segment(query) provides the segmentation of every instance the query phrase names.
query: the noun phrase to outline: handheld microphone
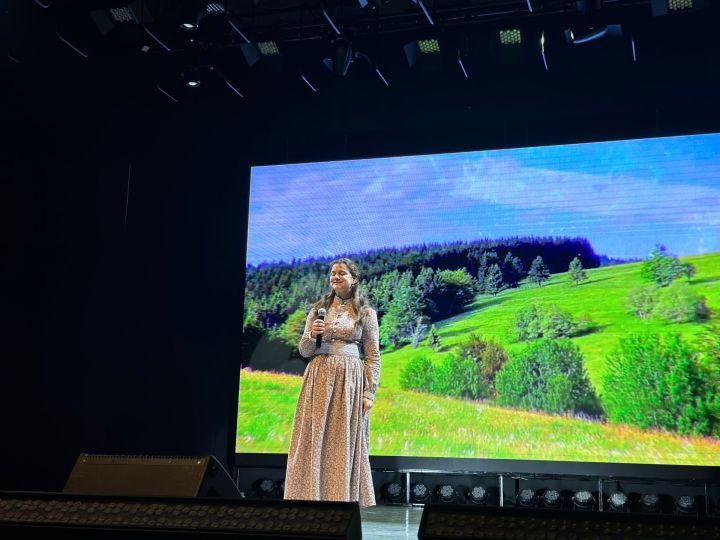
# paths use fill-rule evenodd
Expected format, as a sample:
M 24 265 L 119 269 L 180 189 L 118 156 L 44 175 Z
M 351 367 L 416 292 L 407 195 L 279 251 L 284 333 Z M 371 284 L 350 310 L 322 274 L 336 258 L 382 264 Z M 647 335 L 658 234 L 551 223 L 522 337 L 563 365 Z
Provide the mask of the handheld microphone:
M 324 320 L 326 313 L 326 309 L 321 307 L 318 311 L 318 319 L 323 320 Z M 322 347 L 321 346 L 322 340 L 322 336 L 323 335 L 319 334 L 316 337 L 316 348 Z

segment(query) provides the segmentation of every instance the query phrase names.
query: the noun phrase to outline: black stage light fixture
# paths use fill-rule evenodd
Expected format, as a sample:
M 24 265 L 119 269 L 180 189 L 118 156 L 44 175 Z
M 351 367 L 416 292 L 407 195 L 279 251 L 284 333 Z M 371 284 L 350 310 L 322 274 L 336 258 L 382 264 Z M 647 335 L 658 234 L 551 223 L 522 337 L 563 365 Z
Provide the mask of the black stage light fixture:
M 266 68 L 271 71 L 280 71 L 282 67 L 281 54 L 278 43 L 274 41 L 262 41 L 258 42 L 249 42 L 241 44 L 241 51 L 248 67 L 253 67 L 262 60 Z
M 547 508 L 560 508 L 562 505 L 562 498 L 560 494 L 557 490 L 553 489 L 545 489 L 540 497 L 540 500 L 543 506 Z
M 648 493 L 641 496 L 639 501 L 640 507 L 643 512 L 652 513 L 660 513 L 659 499 L 658 495 L 653 493 Z
M 221 15 L 225 14 L 225 10 L 226 11 L 224 2 L 216 1 L 210 1 L 206 3 L 205 12 L 205 16 L 210 16 Z
M 592 510 L 594 507 L 595 499 L 591 492 L 586 490 L 582 490 L 575 493 L 572 498 L 573 504 L 573 508 L 577 510 Z
M 396 504 L 405 502 L 405 491 L 402 485 L 399 482 L 393 481 L 384 485 L 381 491 L 382 491 L 384 498 L 386 502 Z
M 684 495 L 679 497 L 675 500 L 676 513 L 681 514 L 697 514 L 696 502 L 695 497 L 688 495 Z
M 176 0 L 173 7 L 174 12 L 177 16 L 177 21 L 181 29 L 188 31 L 196 31 L 200 26 L 201 20 L 206 14 L 207 2 L 203 0 Z
M 99 9 L 90 12 L 90 16 L 100 33 L 105 36 L 119 26 L 129 23 L 138 24 L 142 21 L 143 23 L 149 23 L 153 21 L 152 16 L 148 8 L 144 5 L 142 0 L 134 0 L 126 4 L 111 8 Z
M 404 45 L 404 50 L 407 61 L 410 68 L 414 68 L 416 66 L 420 66 L 431 69 L 439 67 L 440 63 L 440 44 L 438 40 L 434 38 L 428 39 L 421 39 L 410 42 Z
M 614 512 L 629 512 L 629 499 L 624 493 L 620 492 L 615 492 L 610 495 L 608 499 L 609 511 Z
M 528 36 L 526 32 L 519 28 L 515 27 L 498 29 L 494 32 L 491 39 L 493 48 L 495 51 L 498 59 L 502 64 L 511 65 L 516 65 L 522 63 L 525 59 L 526 47 L 528 43 Z
M 436 500 L 441 503 L 449 504 L 457 502 L 458 497 L 456 489 L 450 484 L 443 484 L 436 487 Z
M 523 34 L 521 30 L 517 28 L 512 28 L 508 29 L 504 29 L 498 30 L 498 38 L 501 45 L 522 45 L 523 41 Z
M 256 44 L 249 42 L 241 45 L 241 51 L 245 60 L 248 65 L 248 67 L 252 67 L 256 64 L 261 60 L 261 56 Z
M 269 478 L 258 478 L 252 485 L 253 492 L 255 496 L 263 498 L 276 498 L 280 496 L 279 488 L 276 482 Z
M 258 42 L 257 45 L 259 52 L 262 56 L 267 57 L 279 56 L 280 52 L 277 43 L 274 41 L 266 41 L 262 42 Z
M 479 485 L 475 485 L 468 489 L 466 493 L 467 500 L 471 503 L 477 505 L 483 505 L 487 503 L 488 497 L 488 492 L 483 486 Z
M 525 488 L 519 492 L 516 498 L 518 505 L 522 507 L 532 507 L 536 506 L 537 498 L 535 491 L 529 488 Z
M 418 503 L 426 503 L 430 501 L 432 495 L 426 484 L 421 482 L 417 482 L 411 486 L 411 502 Z
M 341 37 L 334 40 L 331 45 L 331 55 L 323 60 L 325 66 L 338 77 L 343 77 L 347 75 L 350 65 L 353 61 L 353 50 L 351 41 Z
M 651 0 L 651 12 L 652 16 L 660 16 L 684 13 L 709 7 L 709 0 Z

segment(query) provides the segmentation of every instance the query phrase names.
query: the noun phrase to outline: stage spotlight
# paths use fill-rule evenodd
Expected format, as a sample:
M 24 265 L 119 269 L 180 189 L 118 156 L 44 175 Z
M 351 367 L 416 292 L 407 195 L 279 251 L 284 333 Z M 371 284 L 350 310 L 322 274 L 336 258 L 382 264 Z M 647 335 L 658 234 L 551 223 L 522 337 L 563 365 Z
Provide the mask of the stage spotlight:
M 177 15 L 180 28 L 187 31 L 195 31 L 200 27 L 201 21 L 204 17 L 211 17 L 225 14 L 225 3 L 219 1 L 209 2 L 202 0 L 185 0 L 181 1 L 176 1 L 173 10 Z
M 411 485 L 411 501 L 417 503 L 424 503 L 428 502 L 431 498 L 431 493 L 427 486 L 423 482 L 419 482 Z
M 650 493 L 651 494 L 645 494 L 641 496 L 639 501 L 641 510 L 645 512 L 652 513 L 658 513 L 660 510 L 659 503 L 659 499 L 658 495 Z
M 266 41 L 257 43 L 249 42 L 241 44 L 241 51 L 248 67 L 252 67 L 264 59 L 263 63 L 266 69 L 273 71 L 280 71 L 282 64 L 280 50 L 278 44 L 273 41 Z
M 615 492 L 610 495 L 608 499 L 609 510 L 613 512 L 625 512 L 629 511 L 629 502 L 628 498 L 624 493 L 620 492 Z
M 206 6 L 206 10 L 205 11 L 207 15 L 221 15 L 225 13 L 225 7 L 223 2 L 219 2 L 208 2 Z
M 342 77 L 346 76 L 353 59 L 352 43 L 348 40 L 344 38 L 338 38 L 332 42 L 332 49 L 331 56 L 327 57 L 323 60 L 324 65 L 338 77 Z
M 549 508 L 559 508 L 562 504 L 562 499 L 559 492 L 554 489 L 546 489 L 541 495 L 540 499 L 544 507 Z
M 129 7 L 123 7 L 119 8 L 109 8 L 110 14 L 114 21 L 119 23 L 130 22 L 137 22 L 135 18 L 133 13 Z
M 520 29 L 514 28 L 516 29 L 507 29 L 498 31 L 498 35 L 501 45 L 522 45 L 522 33 Z
M 592 494 L 592 493 L 586 490 L 582 490 L 575 493 L 572 498 L 573 504 L 573 509 L 584 510 L 592 510 L 594 507 L 595 499 Z
M 91 18 L 102 35 L 105 36 L 119 25 L 129 23 L 139 23 L 141 19 L 145 22 L 152 22 L 152 17 L 147 8 L 143 8 L 142 0 L 136 0 L 127 3 L 125 6 L 95 10 L 89 13 Z
M 398 482 L 393 481 L 388 483 L 383 487 L 382 491 L 384 495 L 385 500 L 390 503 L 403 503 L 405 500 L 405 495 L 403 486 Z
M 438 502 L 448 504 L 456 502 L 457 498 L 457 492 L 453 486 L 449 484 L 439 485 L 436 489 L 436 498 Z
M 438 41 L 435 39 L 429 39 L 425 40 L 418 40 L 417 42 L 420 53 L 425 54 L 434 54 L 440 52 L 440 47 Z
M 404 46 L 404 50 L 407 61 L 410 68 L 420 65 L 427 67 L 436 67 L 436 63 L 439 67 L 440 51 L 440 45 L 437 39 L 423 39 L 408 43 Z
M 186 86 L 190 88 L 195 88 L 199 87 L 201 83 L 199 80 L 193 80 L 195 79 L 186 81 Z
M 487 491 L 484 487 L 480 485 L 476 485 L 469 489 L 466 494 L 467 498 L 472 504 L 481 505 L 486 504 L 488 497 Z
M 709 5 L 709 0 L 651 0 L 651 10 L 652 16 L 661 16 L 669 14 L 675 14 L 707 8 Z
M 622 37 L 622 24 L 612 24 L 610 25 L 602 26 L 595 28 L 590 28 L 584 31 L 575 31 L 571 29 L 566 29 L 564 32 L 567 42 L 573 44 L 573 45 L 586 43 L 600 39 L 605 37 L 614 38 Z
M 531 489 L 528 488 L 521 490 L 517 497 L 517 502 L 519 506 L 526 507 L 533 507 L 536 505 L 537 499 L 535 491 Z
M 682 514 L 697 514 L 696 506 L 695 497 L 687 495 L 683 495 L 676 499 L 675 504 L 676 508 L 676 512 Z
M 269 498 L 274 498 L 279 496 L 279 489 L 277 484 L 272 479 L 266 478 L 259 478 L 254 482 L 253 487 L 252 485 L 254 494 L 258 497 Z
M 278 46 L 276 42 L 272 41 L 268 41 L 266 42 L 259 42 L 257 45 L 259 51 L 261 55 L 266 56 L 276 56 L 280 54 Z

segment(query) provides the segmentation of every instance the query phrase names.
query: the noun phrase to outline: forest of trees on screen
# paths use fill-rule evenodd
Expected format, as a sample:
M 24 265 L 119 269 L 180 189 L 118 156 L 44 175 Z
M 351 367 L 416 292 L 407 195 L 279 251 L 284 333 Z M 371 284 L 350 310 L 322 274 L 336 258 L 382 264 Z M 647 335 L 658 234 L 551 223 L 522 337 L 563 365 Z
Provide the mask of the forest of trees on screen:
M 310 305 L 328 290 L 328 262 L 343 255 L 357 261 L 362 273 L 362 286 L 379 315 L 381 354 L 380 384 L 371 414 L 371 455 L 705 465 L 720 465 L 720 162 L 720 134 L 378 159 L 256 167 L 251 172 L 243 335 L 236 449 L 240 453 L 287 453 L 294 410 L 306 362 L 296 350 Z

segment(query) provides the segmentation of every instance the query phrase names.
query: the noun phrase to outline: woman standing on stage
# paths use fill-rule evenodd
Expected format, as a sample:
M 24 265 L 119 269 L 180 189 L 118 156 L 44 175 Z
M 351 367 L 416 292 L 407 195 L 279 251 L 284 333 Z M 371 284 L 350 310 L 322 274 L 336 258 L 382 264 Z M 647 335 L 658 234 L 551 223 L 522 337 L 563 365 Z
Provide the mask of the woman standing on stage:
M 377 314 L 359 287 L 359 271 L 355 262 L 341 257 L 330 264 L 330 292 L 311 307 L 299 346 L 300 355 L 312 358 L 305 371 L 294 418 L 285 483 L 285 499 L 356 501 L 363 507 L 375 505 L 375 498 L 368 453 L 369 415 L 378 385 L 380 366 Z

